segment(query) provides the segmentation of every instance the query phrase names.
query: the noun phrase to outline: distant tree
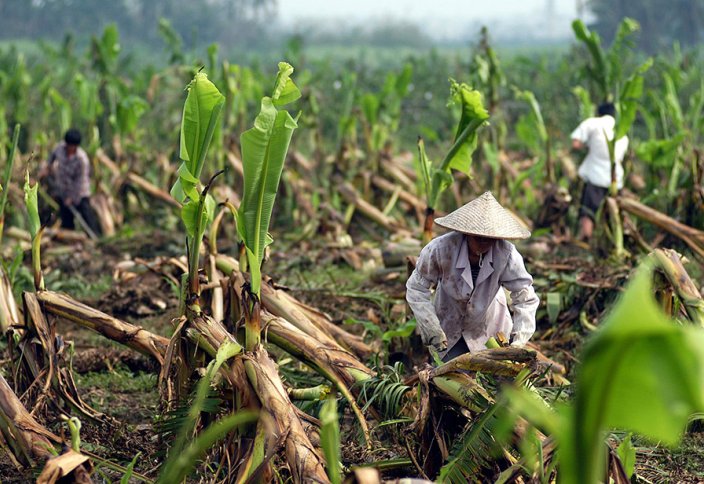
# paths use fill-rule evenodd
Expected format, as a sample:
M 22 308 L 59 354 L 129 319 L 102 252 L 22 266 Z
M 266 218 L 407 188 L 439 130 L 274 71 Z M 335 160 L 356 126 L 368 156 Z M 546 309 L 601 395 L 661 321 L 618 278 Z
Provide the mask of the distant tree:
M 87 40 L 93 35 L 99 35 L 107 24 L 114 23 L 118 26 L 121 38 L 126 42 L 138 41 L 155 45 L 161 43 L 158 31 L 159 19 L 166 18 L 185 41 L 188 47 L 200 46 L 213 42 L 220 42 L 226 48 L 236 46 L 248 47 L 261 43 L 267 18 L 275 11 L 277 0 L 0 0 L 0 39 L 15 39 L 19 38 L 60 40 L 66 32 L 71 32 L 80 40 Z
M 596 19 L 590 27 L 596 30 L 606 42 L 611 42 L 622 17 L 632 17 L 640 23 L 642 30 L 638 43 L 640 47 L 651 53 L 671 46 L 674 41 L 679 41 L 682 45 L 690 46 L 704 41 L 704 0 L 588 0 L 588 5 Z

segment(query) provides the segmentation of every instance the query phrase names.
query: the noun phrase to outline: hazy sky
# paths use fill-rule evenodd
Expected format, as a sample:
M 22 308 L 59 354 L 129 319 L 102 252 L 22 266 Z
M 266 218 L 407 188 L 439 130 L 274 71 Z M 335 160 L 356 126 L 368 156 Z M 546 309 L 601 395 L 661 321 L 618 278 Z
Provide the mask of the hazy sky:
M 460 18 L 464 21 L 482 20 L 540 14 L 546 10 L 551 3 L 556 14 L 574 16 L 576 12 L 576 0 L 418 0 L 278 0 L 279 18 L 286 23 L 294 23 L 300 19 L 343 18 L 366 19 L 371 18 L 378 19 L 392 16 L 400 20 L 421 20 L 429 18 Z

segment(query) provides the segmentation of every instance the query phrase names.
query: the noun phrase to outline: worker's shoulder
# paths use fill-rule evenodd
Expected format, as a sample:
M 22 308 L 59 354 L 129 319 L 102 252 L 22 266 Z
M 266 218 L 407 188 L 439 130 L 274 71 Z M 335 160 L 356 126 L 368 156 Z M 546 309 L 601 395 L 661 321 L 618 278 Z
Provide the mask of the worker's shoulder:
M 424 251 L 430 252 L 445 251 L 453 251 L 457 249 L 464 239 L 465 235 L 460 232 L 452 231 L 431 240 L 425 247 Z

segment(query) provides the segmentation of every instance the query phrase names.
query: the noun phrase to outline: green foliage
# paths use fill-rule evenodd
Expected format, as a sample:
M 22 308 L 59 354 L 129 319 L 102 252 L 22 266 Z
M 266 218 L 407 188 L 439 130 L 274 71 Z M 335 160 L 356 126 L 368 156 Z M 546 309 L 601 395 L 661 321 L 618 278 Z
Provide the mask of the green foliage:
M 130 95 L 118 100 L 116 117 L 117 123 L 117 132 L 124 136 L 134 132 L 140 119 L 149 106 L 147 102 L 138 96 L 134 95 Z
M 572 89 L 572 93 L 578 98 L 580 106 L 579 113 L 581 119 L 585 119 L 594 115 L 596 111 L 594 105 L 590 99 L 588 91 L 581 86 L 577 86 Z
M 672 167 L 679 148 L 685 138 L 685 133 L 680 133 L 668 139 L 652 139 L 639 143 L 635 150 L 637 157 L 641 160 L 646 161 L 655 167 L 668 168 Z
M 453 179 L 451 171 L 456 170 L 469 175 L 473 153 L 477 146 L 477 130 L 488 122 L 489 114 L 483 106 L 481 93 L 472 89 L 464 83 L 461 84 L 450 78 L 452 101 L 460 105 L 460 119 L 456 131 L 454 142 L 447 154 L 437 168 L 427 157 L 423 140 L 419 138 L 418 145 L 419 153 L 418 170 L 421 174 L 428 207 L 435 208 L 439 195 L 452 184 Z
M 337 399 L 333 397 L 328 397 L 325 401 L 321 409 L 320 414 L 321 425 L 320 432 L 320 441 L 327 466 L 327 471 L 331 484 L 340 484 L 342 477 L 340 462 L 341 450 L 339 420 L 337 408 Z
M 364 328 L 366 334 L 370 340 L 376 341 L 381 340 L 383 343 L 387 344 L 391 342 L 393 338 L 408 338 L 415 330 L 417 323 L 415 317 L 398 326 L 394 327 L 390 327 L 385 331 L 378 325 L 371 321 L 363 320 L 357 320 L 349 317 L 345 322 L 345 324 L 361 324 Z
M 622 81 L 624 59 L 630 55 L 630 46 L 629 39 L 640 27 L 638 22 L 630 18 L 624 18 L 621 22 L 614 42 L 608 51 L 601 46 L 601 38 L 597 32 L 589 30 L 580 19 L 576 20 L 571 24 L 576 37 L 585 45 L 591 57 L 592 62 L 587 68 L 587 72 L 592 81 L 597 85 L 598 90 L 597 94 L 601 102 L 614 100 L 620 98 L 620 89 Z
M 249 412 L 243 412 L 225 417 L 211 425 L 196 438 L 192 443 L 188 444 L 194 432 L 201 413 L 204 409 L 210 390 L 210 385 L 215 374 L 226 361 L 242 351 L 242 347 L 234 342 L 225 342 L 218 350 L 215 359 L 210 362 L 204 375 L 198 383 L 195 396 L 191 405 L 181 424 L 176 440 L 170 449 L 168 458 L 162 467 L 158 482 L 165 483 L 181 482 L 195 465 L 196 461 L 217 441 L 233 428 L 256 419 L 256 414 Z
M 527 418 L 532 425 L 557 439 L 560 483 L 596 483 L 604 473 L 604 440 L 607 430 L 613 428 L 626 429 L 673 447 L 678 442 L 691 415 L 704 410 L 704 392 L 700 383 L 704 377 L 704 333 L 701 328 L 676 324 L 663 313 L 652 296 L 652 266 L 647 261 L 639 269 L 619 302 L 606 320 L 587 343 L 580 358 L 573 406 L 560 405 L 555 412 L 530 391 L 508 390 L 505 398 L 513 412 Z
M 516 132 L 519 137 L 530 149 L 534 155 L 543 154 L 545 152 L 548 141 L 548 132 L 541 112 L 540 105 L 535 96 L 531 91 L 514 89 L 515 95 L 517 99 L 527 102 L 530 109 L 529 115 L 521 116 L 516 127 Z
M 562 294 L 558 292 L 549 292 L 546 299 L 547 309 L 549 320 L 552 324 L 556 321 L 561 309 L 562 301 Z
M 203 72 L 198 72 L 187 87 L 188 93 L 183 110 L 180 141 L 180 156 L 183 161 L 178 170 L 179 177 L 171 190 L 171 195 L 180 202 L 185 202 L 181 210 L 181 218 L 186 228 L 188 235 L 189 273 L 189 291 L 197 292 L 197 279 L 200 245 L 208 223 L 214 218 L 215 201 L 207 192 L 207 186 L 202 195 L 199 191 L 200 176 L 205 162 L 205 158 L 223 106 L 225 98 Z M 199 311 L 195 304 L 193 310 Z
M 256 413 L 249 411 L 241 411 L 236 414 L 232 414 L 222 418 L 210 425 L 204 430 L 188 445 L 178 453 L 171 453 L 168 459 L 163 465 L 163 469 L 159 476 L 158 483 L 169 484 L 182 482 L 195 467 L 198 460 L 218 441 L 222 439 L 233 429 L 256 420 Z
M 180 145 L 180 156 L 183 162 L 179 168 L 179 178 L 172 188 L 171 193 L 179 202 L 183 202 L 187 196 L 193 202 L 197 202 L 200 198 L 197 187 L 209 145 L 224 103 L 224 97 L 203 72 L 198 72 L 187 87 L 188 95 L 184 105 L 181 128 Z
M 384 365 L 377 369 L 377 373 L 372 377 L 361 382 L 360 397 L 365 403 L 363 409 L 364 411 L 374 404 L 374 408 L 378 409 L 385 419 L 389 419 L 399 417 L 404 399 L 410 388 L 403 383 L 403 364 L 397 361 L 394 366 Z
M 396 337 L 403 338 L 407 338 L 411 336 L 415 330 L 417 323 L 415 319 L 410 319 L 410 320 L 399 326 L 395 328 L 387 329 L 389 330 L 383 332 L 382 337 L 382 341 L 385 343 L 389 343 L 392 339 Z
M 614 140 L 617 140 L 626 135 L 635 120 L 636 115 L 643 92 L 644 79 L 643 75 L 652 67 L 653 61 L 650 57 L 639 67 L 636 70 L 626 81 L 618 101 L 619 116 L 616 122 Z
M 489 114 L 483 105 L 482 94 L 463 83 L 457 83 L 454 79 L 450 79 L 452 101 L 460 105 L 461 109 L 460 121 L 457 128 L 453 145 L 439 166 L 445 171 L 452 169 L 469 174 L 473 153 L 477 145 L 477 130 L 488 122 Z
M 127 465 L 126 471 L 123 475 L 120 480 L 120 484 L 129 484 L 130 480 L 132 477 L 137 460 L 141 456 L 141 452 L 138 452 L 134 457 L 128 466 Z
M 636 450 L 632 443 L 631 434 L 629 433 L 623 440 L 616 449 L 620 460 L 623 465 L 627 475 L 630 479 L 633 475 L 635 470 L 636 456 Z
M 2 235 L 4 223 L 4 217 L 9 191 L 8 187 L 10 186 L 12 172 L 14 164 L 14 160 L 19 138 L 20 130 L 20 125 L 16 124 L 14 130 L 12 144 L 3 175 L 2 183 L 0 183 L 0 242 L 2 239 Z
M 496 422 L 497 405 L 492 405 L 479 416 L 471 421 L 468 428 L 461 436 L 456 439 L 446 463 L 443 466 L 437 479 L 437 483 L 461 484 L 469 482 L 476 478 L 484 468 L 488 467 L 496 447 L 496 442 L 493 435 L 493 427 Z
M 28 218 L 29 231 L 33 239 L 37 236 L 41 227 L 38 210 L 38 203 L 37 194 L 38 184 L 31 185 L 28 171 L 25 175 L 24 192 L 24 197 L 25 205 L 27 210 Z
M 293 67 L 281 61 L 272 97 L 264 97 L 261 102 L 261 108 L 252 128 L 242 134 L 241 145 L 244 169 L 244 194 L 237 216 L 237 228 L 241 239 L 245 244 L 248 262 L 252 277 L 252 291 L 259 295 L 261 284 L 260 266 L 263 260 L 265 249 L 273 240 L 268 233 L 270 220 L 287 151 L 293 132 L 297 126 L 296 120 L 285 110 L 276 109 L 299 98 L 300 92 L 290 77 L 293 72 Z
M 117 63 L 121 48 L 119 41 L 119 32 L 116 24 L 112 23 L 105 28 L 101 38 L 93 37 L 92 41 L 93 61 L 96 68 L 101 74 L 113 74 L 117 67 Z
M 595 81 L 599 88 L 599 95 L 601 100 L 606 100 L 611 97 L 610 84 L 610 75 L 604 52 L 601 46 L 601 39 L 598 33 L 590 31 L 582 21 L 578 19 L 572 22 L 573 30 L 577 39 L 583 42 L 587 48 L 591 56 L 593 65 L 589 66 L 588 71 L 593 81 Z
M 165 43 L 170 54 L 169 63 L 174 64 L 180 63 L 184 61 L 183 47 L 183 41 L 178 31 L 174 28 L 169 20 L 161 17 L 158 22 L 158 31 L 164 42 Z

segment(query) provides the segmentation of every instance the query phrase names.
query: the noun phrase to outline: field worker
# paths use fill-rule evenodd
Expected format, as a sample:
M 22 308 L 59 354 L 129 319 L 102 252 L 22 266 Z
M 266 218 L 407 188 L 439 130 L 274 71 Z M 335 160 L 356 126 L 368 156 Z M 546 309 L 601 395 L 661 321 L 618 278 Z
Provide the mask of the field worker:
M 434 347 L 445 362 L 462 354 L 486 349 L 486 341 L 500 332 L 515 346 L 523 346 L 535 332 L 535 316 L 539 300 L 532 286 L 533 280 L 525 268 L 523 259 L 513 244 L 505 239 L 527 239 L 531 233 L 497 202 L 490 192 L 486 193 L 446 216 L 435 220 L 437 224 L 453 231 L 433 240 L 422 249 L 415 268 L 407 283 L 407 300 L 417 320 L 417 328 L 425 345 Z M 513 308 L 513 319 L 509 311 L 504 288 L 510 291 Z
M 100 228 L 90 204 L 90 163 L 87 153 L 80 147 L 81 135 L 77 129 L 70 129 L 65 133 L 64 140 L 56 146 L 40 170 L 38 178 L 47 180 L 49 194 L 56 199 L 59 205 L 59 213 L 63 228 L 75 229 L 74 213 L 78 213 L 91 230 L 96 234 L 100 234 Z
M 587 155 L 579 168 L 578 173 L 585 183 L 582 195 L 579 216 L 579 239 L 587 241 L 592 237 L 596 212 L 608 192 L 611 182 L 611 164 L 606 135 L 609 140 L 613 139 L 615 124 L 615 106 L 611 103 L 604 103 L 598 106 L 597 116 L 586 119 L 571 133 L 572 148 L 579 150 L 588 148 Z M 628 138 L 624 136 L 616 141 L 614 153 L 615 157 L 615 172 L 617 189 L 621 189 L 623 185 L 623 172 L 622 161 L 628 147 Z

